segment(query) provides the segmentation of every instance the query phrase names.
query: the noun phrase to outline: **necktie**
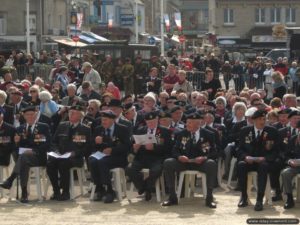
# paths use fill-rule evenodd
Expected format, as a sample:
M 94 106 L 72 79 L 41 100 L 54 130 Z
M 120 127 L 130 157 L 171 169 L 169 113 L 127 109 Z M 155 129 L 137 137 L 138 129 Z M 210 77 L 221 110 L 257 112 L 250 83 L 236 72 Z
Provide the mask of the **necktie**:
M 19 114 L 19 110 L 18 105 L 15 105 L 15 114 Z
M 195 144 L 196 142 L 196 137 L 195 133 L 192 133 L 191 135 L 192 143 Z
M 296 135 L 297 133 L 296 134 L 296 129 L 294 128 L 292 128 L 292 136 Z
M 106 130 L 107 137 L 111 137 L 111 132 L 109 128 L 107 129 Z
M 262 131 L 258 130 L 257 133 L 256 139 L 259 139 L 260 138 L 261 132 Z
M 153 134 L 154 130 L 155 129 L 150 129 L 150 134 Z
M 27 131 L 27 135 L 29 138 L 32 134 L 32 125 L 29 125 Z

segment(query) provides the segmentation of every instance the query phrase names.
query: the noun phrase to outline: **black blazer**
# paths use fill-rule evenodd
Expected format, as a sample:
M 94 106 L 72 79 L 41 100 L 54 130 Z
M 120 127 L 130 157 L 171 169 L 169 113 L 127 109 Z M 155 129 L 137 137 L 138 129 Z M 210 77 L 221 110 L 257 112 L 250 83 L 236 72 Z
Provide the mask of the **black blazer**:
M 288 164 L 288 160 L 293 159 L 300 159 L 300 140 L 298 136 L 299 135 L 294 135 L 290 140 L 288 146 L 287 151 L 286 151 L 284 160 L 286 164 Z
M 70 123 L 68 120 L 67 122 L 63 122 L 59 124 L 53 138 L 51 146 L 51 151 L 58 152 L 62 154 L 69 152 L 74 152 L 75 156 L 73 157 L 81 161 L 83 158 L 83 156 L 89 155 L 89 154 L 91 150 L 90 146 L 91 140 L 91 129 L 83 124 L 79 123 L 77 127 L 73 129 L 71 129 Z
M 255 138 L 255 133 L 254 126 L 249 126 L 242 128 L 242 129 L 240 133 L 240 143 L 238 151 L 238 159 L 240 160 L 244 160 L 246 156 L 261 157 L 265 157 L 267 162 L 273 162 L 279 157 L 280 140 L 278 131 L 273 127 L 269 126 L 265 126 L 262 133 L 260 138 L 258 139 Z
M 26 123 L 17 128 L 17 134 L 21 136 L 21 138 L 20 142 L 16 144 L 17 150 L 17 152 L 19 147 L 30 148 L 32 149 L 34 154 L 37 155 L 37 156 L 40 161 L 41 165 L 45 164 L 47 160 L 47 153 L 50 147 L 51 139 L 50 129 L 48 125 L 43 123 L 37 122 L 35 126 L 31 135 L 28 134 L 26 127 Z
M 8 166 L 10 162 L 10 158 L 11 154 L 15 149 L 14 137 L 15 135 L 16 129 L 11 125 L 3 121 L 3 122 L 0 128 L 0 165 L 3 166 Z
M 7 123 L 12 124 L 13 126 L 14 120 L 14 108 L 10 105 L 6 104 L 5 103 L 3 107 L 5 111 L 3 120 Z
M 176 140 L 175 144 L 173 148 L 173 157 L 177 159 L 178 157 L 183 155 L 188 157 L 189 159 L 193 159 L 200 156 L 205 156 L 209 159 L 216 159 L 217 157 L 217 153 L 214 134 L 206 129 L 202 128 L 200 128 L 200 137 L 197 143 L 192 143 L 191 134 L 190 132 L 185 129 L 179 132 L 176 138 Z
M 106 148 L 112 148 L 111 158 L 112 157 L 118 158 L 124 161 L 127 161 L 127 156 L 130 150 L 131 146 L 129 128 L 123 125 L 116 123 L 115 124 L 114 131 L 112 135 L 112 137 L 108 137 L 105 132 L 105 128 L 101 126 L 96 127 L 95 131 L 93 135 L 93 140 L 92 142 L 95 147 L 94 149 L 97 151 L 102 151 Z M 103 137 L 103 143 L 101 144 L 97 144 L 95 143 L 95 139 L 98 135 L 99 136 Z
M 150 162 L 154 160 L 162 160 L 166 158 L 166 156 L 170 155 L 171 147 L 171 132 L 166 128 L 159 126 L 158 126 L 156 130 L 155 136 L 158 144 L 154 144 L 154 149 L 150 151 L 146 149 L 144 145 L 142 145 L 136 154 L 135 160 L 138 160 L 143 162 L 147 161 Z M 142 126 L 144 127 L 139 128 L 135 134 L 138 135 L 142 135 L 147 134 L 148 128 L 147 126 Z

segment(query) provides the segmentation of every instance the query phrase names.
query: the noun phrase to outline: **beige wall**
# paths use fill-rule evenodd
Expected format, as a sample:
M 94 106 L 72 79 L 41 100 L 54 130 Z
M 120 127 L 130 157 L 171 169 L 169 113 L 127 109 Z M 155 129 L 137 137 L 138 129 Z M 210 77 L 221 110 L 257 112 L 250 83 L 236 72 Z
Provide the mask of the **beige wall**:
M 215 23 L 213 26 L 215 34 L 225 36 L 240 36 L 241 38 L 245 38 L 245 36 L 250 29 L 257 26 L 269 26 L 271 27 L 275 24 L 271 24 L 270 17 L 270 8 L 281 8 L 281 22 L 285 24 L 285 8 L 291 7 L 296 9 L 296 23 L 292 26 L 300 26 L 300 0 L 283 0 L 279 1 L 275 0 L 271 1 L 265 0 L 258 1 L 258 0 L 247 1 L 237 0 L 216 0 L 216 7 L 215 11 L 216 13 L 215 17 L 216 17 Z M 262 25 L 255 25 L 255 8 L 266 8 L 266 13 L 265 15 L 266 19 L 266 23 Z M 224 8 L 232 8 L 234 11 L 234 25 L 224 25 Z

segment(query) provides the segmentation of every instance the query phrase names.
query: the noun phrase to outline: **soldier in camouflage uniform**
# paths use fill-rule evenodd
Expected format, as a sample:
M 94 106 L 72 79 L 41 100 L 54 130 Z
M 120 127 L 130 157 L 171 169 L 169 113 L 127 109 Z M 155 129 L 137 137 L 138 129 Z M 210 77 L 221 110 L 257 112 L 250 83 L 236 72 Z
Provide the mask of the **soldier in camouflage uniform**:
M 104 80 L 105 84 L 106 84 L 111 81 L 112 81 L 113 77 L 112 78 L 113 74 L 114 66 L 112 62 L 112 57 L 109 55 L 106 56 L 106 61 L 102 64 L 101 71 L 101 76 Z
M 125 60 L 125 64 L 124 64 L 122 72 L 123 76 L 123 80 L 124 86 L 125 95 L 128 95 L 133 93 L 134 91 L 133 80 L 134 82 L 134 68 L 132 64 L 130 58 L 126 58 Z
M 147 74 L 147 65 L 143 63 L 142 64 L 142 60 L 141 56 L 137 56 L 134 66 L 134 94 L 136 95 L 142 93 L 142 88 L 145 78 L 146 80 Z

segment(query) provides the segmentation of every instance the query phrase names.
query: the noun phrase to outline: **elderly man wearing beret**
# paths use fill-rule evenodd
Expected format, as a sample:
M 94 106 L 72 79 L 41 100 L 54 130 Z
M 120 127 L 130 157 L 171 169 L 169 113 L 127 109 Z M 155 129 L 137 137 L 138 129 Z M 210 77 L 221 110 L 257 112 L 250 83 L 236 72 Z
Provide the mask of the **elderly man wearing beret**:
M 237 207 L 245 207 L 248 205 L 247 182 L 247 176 L 248 172 L 252 171 L 256 171 L 257 173 L 258 186 L 256 203 L 254 209 L 255 211 L 259 211 L 263 210 L 263 199 L 265 191 L 269 169 L 271 164 L 275 162 L 278 156 L 280 144 L 279 132 L 275 128 L 270 126 L 266 126 L 266 118 L 267 112 L 263 110 L 258 110 L 254 112 L 252 117 L 253 121 L 253 125 L 242 128 L 240 135 L 240 143 L 238 151 L 238 165 L 237 169 L 238 173 L 238 178 L 241 190 L 241 197 Z
M 216 205 L 213 200 L 213 190 L 217 176 L 217 164 L 215 160 L 217 158 L 217 154 L 214 137 L 213 133 L 204 128 L 201 128 L 201 124 L 203 120 L 203 114 L 193 113 L 187 116 L 186 128 L 179 132 L 176 136 L 175 144 L 173 148 L 172 155 L 174 157 L 164 160 L 164 172 L 170 195 L 168 200 L 162 203 L 162 206 L 178 205 L 178 201 L 175 189 L 175 173 L 187 170 L 197 170 L 206 174 L 207 180 L 207 187 L 206 206 L 210 208 L 216 208 Z

